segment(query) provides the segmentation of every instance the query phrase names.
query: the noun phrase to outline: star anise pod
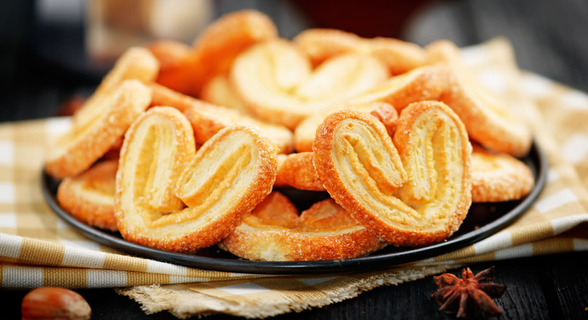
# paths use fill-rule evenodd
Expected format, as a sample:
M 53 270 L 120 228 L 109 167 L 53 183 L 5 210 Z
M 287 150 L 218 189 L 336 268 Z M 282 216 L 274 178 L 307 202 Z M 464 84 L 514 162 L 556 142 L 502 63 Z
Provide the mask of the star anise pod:
M 502 309 L 496 305 L 492 299 L 501 297 L 507 287 L 492 283 L 494 272 L 494 266 L 478 273 L 474 276 L 473 272 L 468 268 L 462 270 L 462 277 L 461 279 L 452 274 L 446 273 L 433 278 L 440 290 L 431 295 L 441 306 L 439 310 L 446 313 L 457 313 L 456 317 L 460 319 L 467 318 L 476 311 L 480 311 L 489 316 L 497 316 L 502 314 Z

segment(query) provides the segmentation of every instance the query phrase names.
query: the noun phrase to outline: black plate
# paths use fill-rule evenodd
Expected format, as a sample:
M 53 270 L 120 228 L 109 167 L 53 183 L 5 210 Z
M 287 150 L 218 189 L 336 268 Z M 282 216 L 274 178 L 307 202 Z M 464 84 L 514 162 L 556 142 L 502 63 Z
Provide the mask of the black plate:
M 108 232 L 90 226 L 78 221 L 62 209 L 56 201 L 56 192 L 59 182 L 53 179 L 43 172 L 41 182 L 44 196 L 50 207 L 63 219 L 91 239 L 115 249 L 143 257 L 185 266 L 221 271 L 255 273 L 296 274 L 331 273 L 372 270 L 389 267 L 432 257 L 464 247 L 494 234 L 514 222 L 537 198 L 546 182 L 547 160 L 545 155 L 534 143 L 531 151 L 523 160 L 531 169 L 535 177 L 535 187 L 529 195 L 521 200 L 508 202 L 472 204 L 468 215 L 458 231 L 444 242 L 421 247 L 399 247 L 389 246 L 366 257 L 339 260 L 296 262 L 271 262 L 243 260 L 214 246 L 202 249 L 191 255 L 164 251 L 132 243 L 124 240 L 119 233 Z M 307 192 L 304 196 L 316 197 L 307 203 L 298 202 L 299 209 L 304 209 L 317 198 L 325 197 L 325 193 Z M 296 198 L 301 195 L 295 192 L 288 195 Z M 285 193 L 292 192 L 292 190 L 281 190 Z

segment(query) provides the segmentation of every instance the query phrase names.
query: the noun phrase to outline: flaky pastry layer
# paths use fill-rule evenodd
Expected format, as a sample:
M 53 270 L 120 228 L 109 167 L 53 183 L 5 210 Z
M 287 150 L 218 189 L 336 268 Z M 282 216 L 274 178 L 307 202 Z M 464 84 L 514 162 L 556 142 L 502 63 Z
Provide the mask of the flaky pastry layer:
M 453 111 L 441 102 L 425 101 L 409 105 L 402 113 L 392 142 L 383 125 L 373 117 L 362 113 L 346 110 L 331 114 L 319 128 L 313 149 L 315 168 L 329 194 L 359 222 L 386 242 L 398 246 L 420 246 L 441 241 L 455 232 L 465 217 L 471 203 L 471 147 L 464 125 Z
M 241 221 L 244 215 L 250 211 L 270 193 L 277 172 L 277 150 L 273 142 L 255 128 L 240 125 L 228 127 L 220 131 L 210 139 L 195 153 L 195 144 L 191 125 L 183 114 L 171 107 L 154 107 L 135 121 L 125 136 L 116 182 L 115 213 L 120 233 L 126 240 L 159 249 L 178 252 L 193 252 L 216 243 L 228 235 Z
M 277 192 L 273 192 L 249 214 L 244 218 L 242 223 L 229 236 L 219 243 L 219 247 L 241 257 L 252 260 L 277 261 L 306 261 L 344 259 L 364 256 L 382 248 L 386 245 L 359 224 L 342 208 L 331 199 L 318 202 L 299 216 L 296 208 L 286 197 Z
M 57 193 L 57 198 L 59 205 L 77 219 L 92 226 L 113 231 L 118 231 L 114 211 L 115 178 L 118 165 L 118 159 L 106 160 L 108 161 L 99 162 L 83 173 L 74 177 L 66 178 L 60 183 Z

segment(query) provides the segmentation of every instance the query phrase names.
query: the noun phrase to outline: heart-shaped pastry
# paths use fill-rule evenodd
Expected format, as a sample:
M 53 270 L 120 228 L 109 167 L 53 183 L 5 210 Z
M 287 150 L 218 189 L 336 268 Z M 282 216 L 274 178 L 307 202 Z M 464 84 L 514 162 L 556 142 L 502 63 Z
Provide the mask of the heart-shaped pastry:
M 317 69 L 313 70 L 307 57 L 286 40 L 278 39 L 254 45 L 235 59 L 231 72 L 230 77 L 236 91 L 250 109 L 252 113 L 261 119 L 269 122 L 281 124 L 289 128 L 293 129 L 305 118 L 331 105 L 344 102 L 348 98 L 370 89 L 386 80 L 388 76 L 388 72 L 385 66 L 376 59 L 368 55 L 353 53 L 338 55 L 320 65 Z
M 385 243 L 381 241 L 364 227 L 360 225 L 340 206 L 330 199 L 316 203 L 299 215 L 295 206 L 284 196 L 278 192 L 273 192 L 249 214 L 244 219 L 242 223 L 229 236 L 219 243 L 219 247 L 241 257 L 252 260 L 277 261 L 307 261 L 341 259 L 353 258 L 367 255 L 384 247 Z
M 135 121 L 125 136 L 116 182 L 115 213 L 121 235 L 129 241 L 164 250 L 180 252 L 194 252 L 198 249 L 212 245 L 224 238 L 238 225 L 245 214 L 249 212 L 271 192 L 277 169 L 277 151 L 273 142 L 255 128 L 240 125 L 228 127 L 220 131 L 210 139 L 196 153 L 192 127 L 184 115 L 176 109 L 169 107 L 154 107 Z
M 386 242 L 398 246 L 418 246 L 439 242 L 453 234 L 460 226 L 471 204 L 471 146 L 463 123 L 449 107 L 438 101 L 424 101 L 409 105 L 400 115 L 393 143 L 384 126 L 373 116 L 349 110 L 340 111 L 330 115 L 318 129 L 313 150 L 315 168 L 323 184 L 331 196 L 359 222 Z

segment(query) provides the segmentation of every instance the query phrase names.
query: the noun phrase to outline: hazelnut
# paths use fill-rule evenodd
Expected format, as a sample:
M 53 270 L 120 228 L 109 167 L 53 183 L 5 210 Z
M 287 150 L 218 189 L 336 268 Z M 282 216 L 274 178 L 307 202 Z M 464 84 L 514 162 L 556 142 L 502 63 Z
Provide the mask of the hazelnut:
M 82 296 L 74 291 L 62 288 L 52 287 L 42 287 L 33 290 L 24 296 L 21 307 L 22 320 L 31 319 L 77 319 L 90 319 L 91 315 L 91 308 Z

